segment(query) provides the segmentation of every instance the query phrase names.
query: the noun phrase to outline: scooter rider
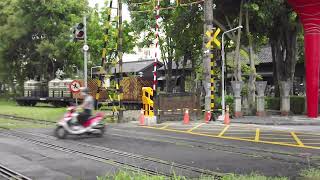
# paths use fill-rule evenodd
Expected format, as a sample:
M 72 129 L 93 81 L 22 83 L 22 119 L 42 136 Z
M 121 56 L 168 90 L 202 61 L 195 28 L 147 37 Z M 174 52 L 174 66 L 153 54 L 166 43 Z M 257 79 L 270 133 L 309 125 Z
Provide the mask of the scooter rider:
M 84 99 L 83 98 L 83 103 L 77 107 L 83 109 L 83 110 L 80 114 L 79 112 L 78 120 L 80 123 L 81 124 L 85 123 L 89 118 L 92 114 L 92 112 L 94 109 L 94 99 L 89 93 L 89 92 L 88 88 L 84 87 L 85 88 L 81 88 L 81 95 L 82 95 Z

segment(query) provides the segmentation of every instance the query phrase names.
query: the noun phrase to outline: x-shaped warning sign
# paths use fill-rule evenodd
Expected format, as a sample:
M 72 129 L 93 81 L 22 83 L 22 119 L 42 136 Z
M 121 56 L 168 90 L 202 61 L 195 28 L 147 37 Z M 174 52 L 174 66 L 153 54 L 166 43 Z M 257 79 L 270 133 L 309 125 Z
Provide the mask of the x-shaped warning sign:
M 220 48 L 221 44 L 221 43 L 217 38 L 217 37 L 220 33 L 221 31 L 219 27 L 214 33 L 214 35 L 213 32 L 211 31 L 207 31 L 206 34 L 209 38 L 211 38 L 206 45 L 206 49 L 207 47 L 208 49 L 212 46 L 212 42 L 214 42 L 216 46 Z M 212 37 L 212 33 L 213 35 Z

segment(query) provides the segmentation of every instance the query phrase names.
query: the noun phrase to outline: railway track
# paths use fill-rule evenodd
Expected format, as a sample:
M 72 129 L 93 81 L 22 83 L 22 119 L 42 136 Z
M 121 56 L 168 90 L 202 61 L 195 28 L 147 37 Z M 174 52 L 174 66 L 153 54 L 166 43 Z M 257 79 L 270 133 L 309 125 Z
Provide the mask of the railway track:
M 96 161 L 112 165 L 128 170 L 138 172 L 142 172 L 151 175 L 161 175 L 170 178 L 176 176 L 176 171 L 185 172 L 193 175 L 198 174 L 194 177 L 206 176 L 210 176 L 217 180 L 222 178 L 222 174 L 199 168 L 189 166 L 172 162 L 168 162 L 163 160 L 158 159 L 134 154 L 113 149 L 109 148 L 82 143 L 72 141 L 73 145 L 80 146 L 92 149 L 99 150 L 100 152 L 107 153 L 118 156 L 118 158 L 110 158 L 78 150 L 49 142 L 46 142 L 38 140 L 44 138 L 53 140 L 57 139 L 51 136 L 41 134 L 27 133 L 19 131 L 8 131 L 6 132 L 0 132 L 0 134 L 17 138 L 21 139 L 28 142 L 48 148 L 53 149 L 64 152 L 69 153 L 75 154 L 82 157 Z M 162 167 L 160 168 L 150 168 L 142 167 L 126 161 L 116 160 L 114 159 L 120 159 L 122 158 L 139 160 L 145 163 L 151 164 L 156 167 Z M 157 170 L 162 168 L 162 170 L 166 169 L 166 172 Z M 37 139 L 31 138 L 30 135 L 37 137 Z
M 305 157 L 300 156 L 296 154 L 292 154 L 284 152 L 279 152 L 271 151 L 263 149 L 259 149 L 251 147 L 240 147 L 232 145 L 226 145 L 213 143 L 211 142 L 197 141 L 190 139 L 186 139 L 179 137 L 165 136 L 165 138 L 170 138 L 165 141 L 167 142 L 176 144 L 180 146 L 188 146 L 188 147 L 204 149 L 212 151 L 222 151 L 232 153 L 240 154 L 246 156 L 257 158 L 261 158 L 265 159 L 278 161 L 283 162 L 290 164 L 299 164 L 305 166 L 318 167 L 320 164 L 318 163 L 311 163 L 306 161 Z M 216 173 L 198 168 L 182 165 L 161 160 L 153 158 L 137 155 L 108 148 L 107 147 L 97 146 L 85 143 L 80 143 L 78 142 L 75 144 L 113 154 L 129 158 L 138 159 L 150 162 L 157 163 L 177 168 L 184 169 L 188 169 L 193 172 L 203 175 L 209 175 L 214 176 L 218 174 Z M 155 138 L 145 138 L 144 133 L 129 130 L 126 132 L 131 133 L 139 134 L 142 136 L 134 136 L 119 134 L 111 134 L 111 135 L 124 137 L 127 138 L 133 138 L 146 140 L 153 141 L 161 142 L 163 141 Z M 37 134 L 37 136 L 41 136 L 45 138 L 51 139 L 56 137 L 41 134 Z M 11 119 L 17 119 L 23 121 L 25 118 L 13 116 Z M 287 157 L 291 157 L 299 159 L 299 162 L 292 160 L 287 159 Z M 41 120 L 32 119 L 34 123 L 41 121 Z M 155 135 L 155 137 L 160 137 L 164 138 L 164 135 Z M 119 132 L 124 130 L 118 129 L 112 129 Z M 76 143 L 73 140 L 72 143 Z M 217 177 L 221 177 L 219 174 Z M 166 176 L 171 177 L 167 174 Z
M 294 161 L 291 161 L 284 158 L 277 157 L 274 155 L 279 155 L 297 158 L 304 158 L 304 157 L 294 154 L 287 153 L 283 152 L 276 152 L 263 149 L 258 149 L 251 147 L 241 147 L 230 145 L 216 144 L 214 143 L 201 141 L 197 140 L 197 141 L 190 139 L 178 138 L 180 137 L 164 136 L 167 138 L 178 140 L 183 142 L 183 144 L 179 143 L 174 143 L 181 146 L 182 145 L 187 145 L 187 146 L 200 148 L 213 151 L 218 151 L 216 150 L 227 152 L 240 154 L 246 156 L 262 158 L 276 160 L 294 164 L 298 162 Z M 30 118 L 26 118 L 12 115 L 0 114 L 0 117 L 2 117 L 15 120 L 34 123 L 47 124 L 55 124 L 55 122 L 49 121 Z M 239 150 L 247 150 L 259 152 L 273 154 L 271 155 L 266 155 L 247 153 Z M 300 164 L 305 165 L 309 165 L 317 167 L 320 165 L 319 163 L 313 163 L 309 164 L 305 161 L 306 162 L 300 162 Z M 118 136 L 120 136 L 130 138 L 137 138 L 136 136 L 128 136 L 116 134 Z M 153 139 L 147 138 L 143 138 L 146 140 L 157 141 L 159 142 L 160 140 Z M 129 132 L 143 134 L 145 133 L 127 130 Z M 162 135 L 158 135 L 156 136 L 163 137 L 163 135 Z M 197 145 L 191 144 L 193 143 L 197 143 Z M 121 131 L 118 129 L 113 129 L 116 130 Z M 138 136 L 141 137 L 146 137 L 144 136 Z
M 297 161 L 287 160 L 286 157 L 298 158 L 303 159 L 298 163 L 305 166 L 319 167 L 320 163 L 313 163 L 307 162 L 305 156 L 296 154 L 293 154 L 285 152 L 273 151 L 251 147 L 242 147 L 231 145 L 220 144 L 216 143 L 190 139 L 183 138 L 164 135 L 152 135 L 158 138 L 145 138 L 150 134 L 128 130 L 125 131 L 128 133 L 134 133 L 135 135 L 128 136 L 121 134 L 109 134 L 111 135 L 128 138 L 145 140 L 161 142 L 175 144 L 179 146 L 185 146 L 193 148 L 197 148 L 204 149 L 212 151 L 220 151 L 238 154 L 250 157 L 261 158 L 278 161 L 285 162 L 289 164 L 297 164 Z M 123 130 L 119 129 L 112 129 L 115 131 L 123 132 Z M 159 140 L 159 138 L 166 138 L 166 140 Z M 252 151 L 255 152 L 256 153 L 252 153 Z
M 4 178 L 8 180 L 31 180 L 31 179 L 15 171 L 4 166 L 0 164 L 0 177 Z

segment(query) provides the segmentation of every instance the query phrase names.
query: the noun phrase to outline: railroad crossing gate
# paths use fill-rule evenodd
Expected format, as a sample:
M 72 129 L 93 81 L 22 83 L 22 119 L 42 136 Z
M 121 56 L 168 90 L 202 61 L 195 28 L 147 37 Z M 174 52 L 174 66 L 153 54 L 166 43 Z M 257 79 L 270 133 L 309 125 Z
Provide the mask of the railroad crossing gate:
M 156 116 L 154 116 L 154 104 L 153 97 L 154 93 L 152 88 L 150 87 L 143 87 L 142 90 L 142 100 L 144 113 L 145 119 L 145 124 L 147 125 L 151 125 L 156 124 L 157 118 L 156 120 Z
M 154 112 L 153 107 L 154 109 L 154 103 L 152 99 L 153 99 L 153 89 L 150 87 L 143 87 L 142 90 L 142 99 L 144 114 L 146 116 L 150 116 L 148 117 L 154 116 Z

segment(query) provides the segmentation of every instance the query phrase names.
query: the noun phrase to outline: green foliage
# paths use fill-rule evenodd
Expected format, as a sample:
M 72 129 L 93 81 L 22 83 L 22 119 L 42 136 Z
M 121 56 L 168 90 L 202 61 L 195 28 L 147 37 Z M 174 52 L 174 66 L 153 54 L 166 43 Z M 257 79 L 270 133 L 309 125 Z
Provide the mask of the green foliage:
M 167 179 L 166 177 L 162 176 L 153 176 L 147 175 L 143 173 L 128 172 L 124 171 L 120 171 L 113 175 L 107 175 L 103 177 L 97 177 L 97 180 L 163 180 Z M 248 175 L 227 174 L 222 177 L 222 180 L 288 180 L 288 178 L 284 177 L 268 177 L 261 175 L 257 173 L 252 173 Z M 175 176 L 170 179 L 175 180 L 187 180 L 188 178 L 182 176 L 178 176 L 174 175 Z M 202 180 L 211 180 L 215 179 L 214 177 L 206 176 L 202 176 L 197 179 Z M 316 172 L 318 171 L 314 170 L 311 172 Z M 310 176 L 313 177 L 320 177 L 318 176 Z M 307 171 L 305 171 L 310 173 L 311 171 Z M 309 176 L 305 176 L 303 177 L 307 177 Z
M 90 54 L 89 68 L 96 65 L 100 65 L 104 37 L 103 36 L 105 26 L 106 16 L 104 16 L 106 8 L 99 12 L 97 7 L 92 9 L 88 5 L 87 0 L 57 0 L 53 1 L 33 0 L 2 0 L 0 3 L 1 12 L 0 13 L 0 38 L 1 42 L 0 47 L 0 68 L 1 72 L 0 77 L 0 81 L 7 83 L 11 83 L 16 78 L 21 87 L 25 78 L 34 78 L 42 76 L 47 80 L 53 79 L 55 72 L 58 68 L 64 70 L 66 74 L 70 77 L 74 70 L 73 65 L 82 70 L 83 64 L 82 41 L 76 42 L 71 41 L 73 35 L 69 28 L 74 27 L 77 23 L 82 22 L 83 16 L 86 15 L 88 20 L 87 24 L 89 52 Z M 123 36 L 124 52 L 130 52 L 134 46 L 136 37 L 128 34 L 133 28 L 128 22 L 123 22 Z M 107 44 L 108 48 L 116 43 L 116 39 L 110 39 Z M 114 34 L 117 29 L 113 25 L 110 30 Z
M 295 114 L 303 114 L 305 110 L 305 97 L 299 96 L 291 96 L 290 99 L 290 108 L 292 113 Z M 265 107 L 266 109 L 275 110 L 280 110 L 280 98 L 276 97 L 266 97 L 265 100 L 266 104 Z
M 320 169 L 312 168 L 310 169 L 308 169 L 301 171 L 300 176 L 305 177 L 303 178 L 313 180 L 320 179 Z
M 266 102 L 265 107 L 265 109 L 276 110 L 280 110 L 280 98 L 276 97 L 265 97 L 265 104 Z
M 290 107 L 291 111 L 295 114 L 303 114 L 305 110 L 305 97 L 301 96 L 291 96 L 290 99 Z
M 163 176 L 153 176 L 147 175 L 143 173 L 128 172 L 124 171 L 120 171 L 113 175 L 107 175 L 103 177 L 97 177 L 97 180 L 129 180 L 127 179 L 134 180 L 164 180 L 167 178 Z

